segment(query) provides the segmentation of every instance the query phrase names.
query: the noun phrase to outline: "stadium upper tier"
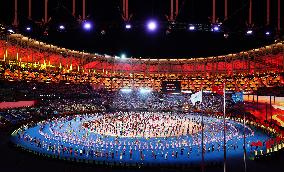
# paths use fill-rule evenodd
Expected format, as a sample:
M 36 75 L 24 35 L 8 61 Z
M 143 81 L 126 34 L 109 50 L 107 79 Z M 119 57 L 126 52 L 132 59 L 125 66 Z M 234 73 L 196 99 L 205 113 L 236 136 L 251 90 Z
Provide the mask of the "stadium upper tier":
M 28 62 L 42 67 L 57 68 L 70 71 L 78 70 L 105 73 L 120 73 L 163 74 L 179 74 L 183 75 L 202 74 L 214 74 L 223 73 L 228 74 L 241 73 L 245 72 L 250 74 L 255 73 L 271 71 L 278 72 L 284 70 L 284 58 L 283 54 L 284 50 L 284 41 L 267 46 L 243 52 L 221 56 L 195 58 L 171 59 L 141 58 L 124 58 L 113 56 L 93 54 L 71 50 L 64 48 L 62 48 L 32 39 L 19 34 L 12 34 L 7 37 L 7 40 L 0 40 L 0 58 L 7 62 L 19 62 L 23 65 L 27 65 L 26 62 Z

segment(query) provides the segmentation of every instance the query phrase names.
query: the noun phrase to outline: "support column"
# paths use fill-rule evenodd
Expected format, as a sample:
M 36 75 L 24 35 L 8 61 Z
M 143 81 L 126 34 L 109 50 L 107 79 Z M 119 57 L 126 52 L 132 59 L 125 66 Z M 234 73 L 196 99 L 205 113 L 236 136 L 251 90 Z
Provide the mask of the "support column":
M 76 0 L 72 0 L 72 14 L 75 18 L 76 12 Z
M 18 0 L 14 0 L 14 19 L 13 24 L 14 26 L 18 26 Z
M 176 4 L 175 17 L 176 18 L 179 13 L 179 0 L 176 0 Z
M 81 2 L 83 3 L 82 6 L 83 10 L 82 8 L 83 15 L 82 13 L 82 19 L 85 20 L 86 16 L 86 1 L 84 0 Z
M 252 23 L 252 0 L 249 0 L 249 20 L 248 24 L 251 25 Z
M 270 23 L 270 0 L 267 0 L 267 14 L 266 25 L 269 25 Z
M 46 24 L 48 21 L 48 0 L 45 0 L 45 15 L 44 20 Z
M 174 15 L 174 0 L 171 0 L 171 9 L 170 20 L 173 21 Z
M 126 5 L 125 10 L 125 16 L 128 21 L 129 19 L 129 15 L 128 4 L 128 0 L 126 0 L 126 4 L 124 5 Z
M 268 104 L 266 102 L 266 122 L 268 122 Z
M 270 95 L 270 117 L 271 117 L 270 121 L 272 122 L 272 100 L 271 99 L 272 97 Z
M 31 19 L 32 19 L 32 4 L 31 0 L 29 0 L 28 3 L 29 10 L 28 13 L 28 18 Z
M 213 2 L 212 9 L 213 7 L 212 12 L 212 23 L 215 23 L 216 21 L 216 0 L 213 0 Z
M 228 4 L 227 0 L 225 0 L 224 7 L 225 5 L 224 14 L 224 20 L 227 20 L 228 16 Z
M 171 16 L 167 17 L 168 21 L 172 21 L 171 22 L 175 21 L 175 20 L 179 13 L 179 0 L 175 0 L 175 2 L 174 4 L 174 0 L 171 0 L 170 15 Z
M 277 23 L 277 31 L 280 32 L 281 16 L 280 18 L 281 14 L 280 5 L 280 0 L 278 0 L 278 6 L 277 4 L 278 8 L 278 12 Z

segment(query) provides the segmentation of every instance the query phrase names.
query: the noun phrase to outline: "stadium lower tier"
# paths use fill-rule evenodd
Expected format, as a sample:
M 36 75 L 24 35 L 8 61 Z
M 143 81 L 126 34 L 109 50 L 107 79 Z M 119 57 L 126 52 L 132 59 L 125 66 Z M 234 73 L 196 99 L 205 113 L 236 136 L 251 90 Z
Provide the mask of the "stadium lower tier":
M 202 160 L 202 118 L 201 114 L 193 113 L 148 112 L 117 112 L 113 113 L 99 113 L 78 115 L 55 118 L 40 122 L 36 124 L 25 125 L 13 132 L 11 139 L 16 145 L 24 149 L 32 151 L 38 154 L 54 157 L 67 160 L 74 160 L 88 162 L 119 164 L 154 164 L 158 165 L 167 164 L 183 164 L 200 163 Z M 226 147 L 227 157 L 239 158 L 243 158 L 244 151 L 243 147 L 244 139 L 243 134 L 245 131 L 247 155 L 251 157 L 255 155 L 255 151 L 266 150 L 268 144 L 261 144 L 267 142 L 270 138 L 269 133 L 252 125 L 247 125 L 244 127 L 242 123 L 232 120 L 226 119 Z M 203 132 L 204 152 L 204 157 L 206 162 L 214 162 L 223 161 L 224 152 L 223 145 L 224 137 L 223 128 L 224 124 L 222 118 L 218 118 L 207 116 L 203 116 L 204 126 Z M 257 145 L 254 143 L 262 143 Z

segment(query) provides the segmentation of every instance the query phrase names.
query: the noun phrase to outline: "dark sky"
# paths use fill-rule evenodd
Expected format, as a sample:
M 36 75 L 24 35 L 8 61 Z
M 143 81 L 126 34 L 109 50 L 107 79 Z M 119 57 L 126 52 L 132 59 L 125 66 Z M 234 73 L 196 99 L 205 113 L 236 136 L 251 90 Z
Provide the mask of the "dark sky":
M 223 33 L 189 33 L 188 31 L 179 29 L 167 35 L 164 33 L 167 28 L 165 14 L 169 14 L 170 8 L 170 0 L 129 0 L 129 6 L 130 14 L 134 14 L 131 23 L 135 24 L 135 29 L 129 32 L 122 31 L 120 28 L 122 24 L 121 14 L 122 8 L 122 0 L 86 0 L 87 6 L 87 13 L 95 24 L 95 29 L 90 33 L 83 33 L 79 27 L 73 24 L 68 27 L 69 31 L 65 33 L 59 33 L 53 30 L 61 23 L 70 24 L 74 20 L 71 15 L 72 11 L 72 0 L 49 0 L 49 14 L 52 18 L 51 24 L 50 35 L 44 40 L 66 47 L 94 52 L 118 55 L 121 53 L 125 53 L 130 56 L 157 57 L 180 57 L 203 56 L 219 55 L 238 51 L 251 48 L 270 43 L 272 39 L 268 39 L 261 36 L 265 30 L 266 14 L 266 0 L 253 0 L 253 21 L 259 33 L 253 37 L 247 38 L 239 31 L 245 31 L 248 14 L 248 4 L 249 0 L 228 0 L 229 5 L 228 7 L 229 19 L 224 23 L 224 27 L 231 33 L 228 39 L 223 38 Z M 177 23 L 209 23 L 209 18 L 212 14 L 212 0 L 180 0 L 179 8 L 180 13 L 177 19 Z M 13 20 L 13 0 L 0 0 L 0 22 L 7 24 L 11 24 Z M 27 19 L 28 9 L 28 0 L 19 0 L 19 10 L 20 26 L 24 27 L 30 23 Z M 156 34 L 148 34 L 144 28 L 145 20 L 153 17 L 158 19 L 162 25 Z M 32 0 L 33 6 L 32 17 L 34 21 L 39 21 L 43 18 L 44 12 L 43 0 Z M 274 30 L 277 22 L 277 0 L 271 0 L 271 28 Z M 224 0 L 217 0 L 216 16 L 222 20 L 224 17 Z M 77 0 L 77 17 L 81 14 L 82 0 Z M 105 35 L 100 34 L 102 29 L 106 31 Z M 32 36 L 40 36 L 39 32 Z

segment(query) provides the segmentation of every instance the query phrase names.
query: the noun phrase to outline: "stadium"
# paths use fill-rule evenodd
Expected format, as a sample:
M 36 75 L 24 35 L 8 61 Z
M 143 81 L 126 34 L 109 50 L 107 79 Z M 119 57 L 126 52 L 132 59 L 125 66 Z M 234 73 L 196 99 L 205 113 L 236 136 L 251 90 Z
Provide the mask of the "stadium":
M 65 0 L 36 2 L 31 0 L 24 2 L 15 0 L 6 4 L 8 17 L 1 13 L 0 20 L 0 92 L 1 170 L 8 171 L 95 171 L 225 171 L 256 171 L 281 170 L 284 157 L 284 86 L 284 50 L 282 13 L 279 0 L 261 0 L 258 5 L 252 0 L 243 0 L 239 3 L 226 0 L 219 2 L 215 0 L 205 5 L 194 2 L 174 0 L 165 1 L 133 2 L 126 0 L 114 2 L 69 1 Z M 147 13 L 159 17 L 143 20 Z M 198 12 L 201 10 L 209 10 L 209 14 Z M 161 12 L 167 11 L 167 15 L 159 16 Z M 9 16 L 13 16 L 12 26 Z M 184 15 L 189 10 L 190 16 Z

